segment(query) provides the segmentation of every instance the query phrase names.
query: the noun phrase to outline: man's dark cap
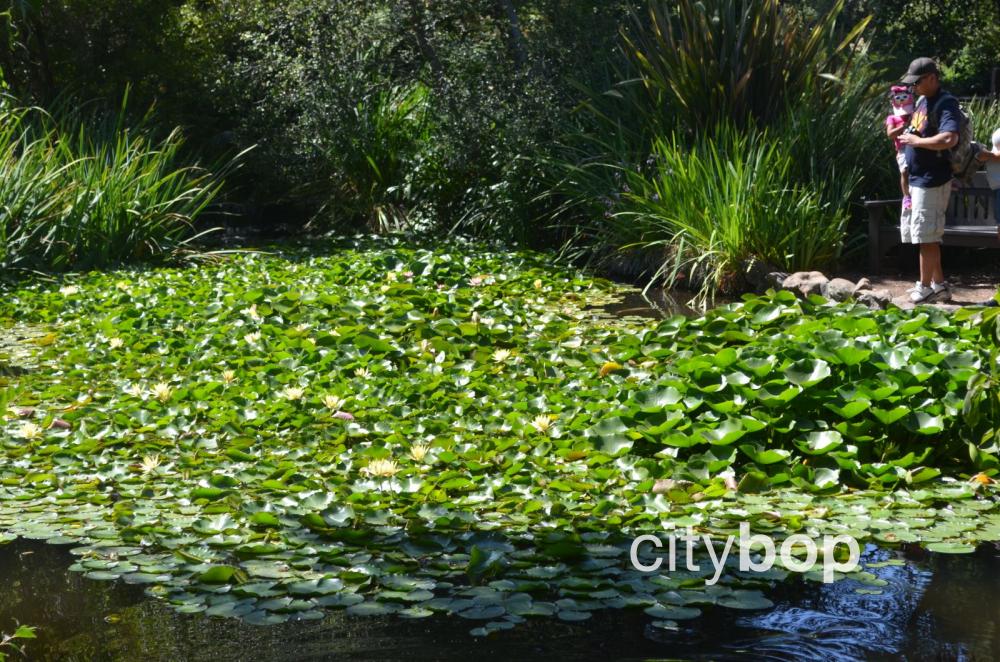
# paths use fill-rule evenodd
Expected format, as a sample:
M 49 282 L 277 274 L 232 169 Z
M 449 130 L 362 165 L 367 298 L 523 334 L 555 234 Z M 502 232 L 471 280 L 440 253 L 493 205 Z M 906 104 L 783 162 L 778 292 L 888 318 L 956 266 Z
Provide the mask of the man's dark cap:
M 912 61 L 905 75 L 901 79 L 904 84 L 911 85 L 917 82 L 922 76 L 933 73 L 939 74 L 939 70 L 937 64 L 933 59 L 926 57 L 921 57 Z

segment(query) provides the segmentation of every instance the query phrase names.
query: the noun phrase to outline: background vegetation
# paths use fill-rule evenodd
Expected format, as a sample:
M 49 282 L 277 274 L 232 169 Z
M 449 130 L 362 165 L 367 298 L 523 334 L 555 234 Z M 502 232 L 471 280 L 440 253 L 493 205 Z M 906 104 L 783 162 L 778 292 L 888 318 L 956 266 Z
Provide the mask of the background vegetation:
M 753 256 L 782 268 L 823 267 L 843 257 L 861 224 L 852 224 L 861 195 L 883 196 L 894 191 L 893 161 L 879 124 L 888 107 L 882 92 L 916 54 L 939 58 L 956 93 L 988 93 L 999 54 L 997 3 L 779 0 L 617 0 L 601 3 L 537 0 L 403 1 L 291 0 L 276 7 L 263 0 L 105 0 L 8 0 L 0 25 L 0 69 L 14 105 L 47 108 L 67 99 L 92 101 L 115 116 L 127 86 L 138 115 L 155 106 L 145 125 L 163 137 L 175 126 L 174 167 L 218 162 L 255 145 L 218 199 L 259 225 L 315 229 L 456 231 L 550 247 L 568 246 L 578 258 L 605 258 L 625 246 L 647 254 L 661 275 L 692 278 L 707 290 L 739 286 L 739 264 Z M 34 259 L 52 268 L 88 265 L 87 259 Z M 89 261 L 143 257 L 148 252 L 131 250 Z M 687 165 L 683 188 L 671 165 Z M 12 236 L 9 210 L 4 231 Z

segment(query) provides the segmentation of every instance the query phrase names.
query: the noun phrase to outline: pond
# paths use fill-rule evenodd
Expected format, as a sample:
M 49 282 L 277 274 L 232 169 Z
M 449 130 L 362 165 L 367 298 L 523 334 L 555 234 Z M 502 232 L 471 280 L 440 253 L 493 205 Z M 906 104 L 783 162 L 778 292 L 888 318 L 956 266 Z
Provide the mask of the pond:
M 427 247 L 358 238 L 315 249 L 280 248 L 187 269 L 94 273 L 19 285 L 0 296 L 0 321 L 20 353 L 0 389 L 0 542 L 9 593 L 3 616 L 49 629 L 53 638 L 32 644 L 56 658 L 64 642 L 126 658 L 161 650 L 223 659 L 219 642 L 246 642 L 305 658 L 313 651 L 390 657 L 404 645 L 462 655 L 488 650 L 504 657 L 554 656 L 561 650 L 583 656 L 733 656 L 748 647 L 780 656 L 822 645 L 822 657 L 892 655 L 924 644 L 979 654 L 993 630 L 993 617 L 959 619 L 973 629 L 955 633 L 948 589 L 936 589 L 937 577 L 969 576 L 953 593 L 970 595 L 994 569 L 988 551 L 1000 537 L 997 443 L 990 410 L 997 389 L 986 378 L 997 358 L 973 320 L 935 310 L 876 311 L 781 293 L 724 305 L 701 317 L 659 301 L 623 297 L 624 289 L 552 263 L 545 255 L 497 251 L 467 244 Z M 744 529 L 778 543 L 796 537 L 845 537 L 886 551 L 869 551 L 869 568 L 843 569 L 831 585 L 816 583 L 837 550 L 812 558 L 801 548 L 764 573 L 748 572 L 731 556 L 719 566 L 716 585 L 706 564 L 651 578 L 627 562 L 634 537 L 696 530 L 709 546 Z
M 159 601 L 145 597 L 141 588 L 115 583 L 93 581 L 66 570 L 73 558 L 66 547 L 22 540 L 0 548 L 0 583 L 5 597 L 0 604 L 0 630 L 11 631 L 15 618 L 39 626 L 38 639 L 28 643 L 29 659 L 74 661 L 129 660 L 209 660 L 216 662 L 252 658 L 272 660 L 367 659 L 520 659 L 527 660 L 676 658 L 726 660 L 753 654 L 756 659 L 943 659 L 1000 660 L 1000 557 L 995 546 L 984 546 L 975 555 L 930 555 L 915 548 L 904 554 L 870 548 L 863 559 L 868 563 L 900 558 L 906 562 L 872 569 L 886 583 L 880 594 L 860 594 L 847 582 L 821 585 L 790 581 L 773 593 L 774 608 L 749 614 L 723 609 L 709 611 L 700 619 L 683 623 L 675 632 L 652 628 L 646 615 L 637 610 L 599 612 L 586 624 L 570 624 L 535 618 L 513 630 L 481 638 L 471 636 L 464 624 L 441 616 L 414 622 L 392 617 L 350 617 L 339 611 L 329 613 L 323 620 L 254 627 L 236 619 L 179 614 Z

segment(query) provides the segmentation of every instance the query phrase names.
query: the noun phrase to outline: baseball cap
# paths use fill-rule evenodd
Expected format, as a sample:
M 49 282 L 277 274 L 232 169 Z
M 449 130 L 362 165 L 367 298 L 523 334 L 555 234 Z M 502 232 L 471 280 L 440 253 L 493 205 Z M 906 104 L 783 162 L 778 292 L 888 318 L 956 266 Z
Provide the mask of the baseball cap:
M 916 59 L 911 62 L 907 71 L 902 80 L 903 83 L 910 85 L 916 83 L 922 76 L 933 73 L 939 73 L 937 65 L 933 59 L 926 57 L 922 57 Z

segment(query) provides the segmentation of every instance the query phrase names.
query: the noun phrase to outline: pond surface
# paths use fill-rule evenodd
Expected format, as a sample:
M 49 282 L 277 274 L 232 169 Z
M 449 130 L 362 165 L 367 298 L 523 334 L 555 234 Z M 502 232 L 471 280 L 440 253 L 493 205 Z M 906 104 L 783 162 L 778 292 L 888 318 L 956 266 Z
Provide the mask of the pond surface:
M 654 630 L 642 610 L 602 611 L 581 625 L 536 618 L 512 630 L 479 639 L 468 634 L 471 621 L 440 616 L 416 622 L 389 617 L 353 617 L 331 610 L 323 620 L 259 627 L 235 620 L 178 614 L 158 600 L 147 598 L 139 587 L 91 580 L 66 570 L 73 560 L 68 547 L 21 540 L 0 548 L 0 631 L 13 631 L 15 619 L 39 627 L 37 640 L 28 642 L 29 660 L 205 660 L 434 659 L 614 659 L 759 659 L 782 660 L 929 659 L 1000 660 L 1000 556 L 995 546 L 984 546 L 972 555 L 934 555 L 913 548 L 901 553 L 870 548 L 864 560 L 869 563 L 898 558 L 905 564 L 871 569 L 888 583 L 878 594 L 859 593 L 853 581 L 826 585 L 789 581 L 770 593 L 776 607 L 759 613 L 709 608 L 702 618 L 680 623 L 678 631 Z

